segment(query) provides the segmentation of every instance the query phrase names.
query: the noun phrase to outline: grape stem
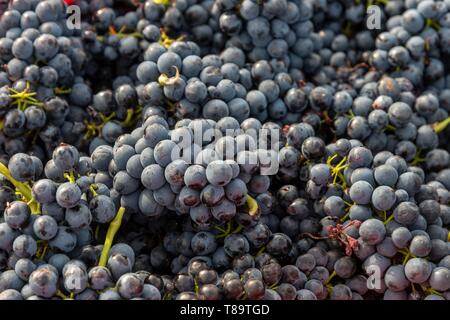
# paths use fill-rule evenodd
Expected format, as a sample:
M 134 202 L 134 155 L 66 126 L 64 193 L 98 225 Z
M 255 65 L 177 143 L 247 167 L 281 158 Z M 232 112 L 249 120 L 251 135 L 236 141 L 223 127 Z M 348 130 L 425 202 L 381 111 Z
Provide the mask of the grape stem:
M 17 105 L 17 108 L 22 111 L 24 111 L 29 105 L 42 106 L 43 106 L 43 103 L 39 101 L 35 98 L 34 97 L 37 93 L 31 91 L 29 82 L 26 82 L 26 86 L 24 90 L 20 92 L 12 88 L 9 88 L 10 92 L 11 92 L 10 97 L 14 100 L 12 103 L 13 105 Z
M 258 251 L 255 256 L 256 257 L 261 256 L 259 255 L 263 254 L 266 249 L 265 245 L 264 247 L 263 245 Z
M 125 33 L 126 27 L 127 26 L 124 26 L 117 32 L 114 27 L 111 26 L 109 29 L 109 34 L 112 35 L 116 36 L 118 39 L 122 39 L 128 37 L 134 37 L 140 39 L 144 38 L 143 37 L 143 35 L 137 31 L 129 33 Z
M 61 87 L 58 87 L 54 88 L 54 91 L 55 95 L 67 95 L 71 93 L 72 91 L 72 89 L 68 88 Z
M 168 7 L 171 5 L 171 1 L 169 0 L 154 0 L 154 3 L 160 5 L 162 5 L 167 8 Z
M 86 132 L 84 136 L 84 140 L 90 139 L 99 134 L 106 123 L 111 120 L 116 116 L 116 112 L 112 112 L 109 116 L 105 116 L 102 112 L 98 113 L 98 114 L 101 120 L 101 124 L 97 124 L 94 122 L 88 122 L 86 119 L 84 122 L 86 126 Z
M 390 218 L 387 218 L 384 222 L 385 226 L 386 225 L 391 221 L 394 219 L 394 214 L 392 214 L 388 217 Z
M 43 260 L 47 251 L 48 247 L 48 241 L 43 240 L 39 240 L 37 241 L 38 249 L 36 253 L 36 257 L 40 260 Z
M 257 214 L 258 210 L 258 205 L 255 199 L 253 198 L 249 195 L 247 195 L 246 202 L 247 205 L 249 209 L 249 214 L 250 216 L 254 216 Z
M 40 207 L 39 203 L 34 200 L 32 195 L 31 188 L 30 186 L 24 183 L 18 181 L 13 178 L 9 170 L 4 164 L 0 162 L 0 174 L 4 175 L 16 188 L 19 193 L 24 197 L 32 212 L 34 214 L 40 213 Z
M 232 230 L 233 225 L 233 221 L 228 221 L 226 225 L 226 228 L 223 228 L 219 226 L 214 226 L 215 229 L 221 232 L 220 234 L 216 235 L 216 238 L 223 238 L 231 234 L 235 234 L 240 232 L 242 229 L 242 225 L 238 224 L 238 226 Z
M 106 236 L 104 244 L 99 263 L 99 266 L 101 266 L 105 267 L 107 263 L 109 252 L 111 248 L 113 241 L 114 237 L 116 234 L 121 225 L 124 213 L 125 213 L 125 209 L 124 207 L 120 207 L 115 218 L 112 221 L 109 226 Z
M 173 77 L 169 77 L 169 76 L 165 74 L 161 74 L 158 79 L 158 83 L 163 87 L 167 85 L 172 85 L 176 83 L 179 79 L 180 77 L 180 73 L 179 69 L 175 66 L 172 67 L 175 69 L 175 74 Z
M 444 120 L 440 122 L 435 123 L 433 126 L 434 131 L 437 133 L 439 133 L 446 129 L 450 124 L 450 117 L 449 117 Z
M 346 184 L 345 177 L 342 172 L 342 171 L 348 167 L 348 164 L 343 164 L 347 161 L 347 157 L 343 157 L 341 161 L 335 166 L 331 162 L 339 155 L 335 154 L 334 155 L 328 158 L 326 162 L 329 167 L 331 171 L 331 175 L 333 178 L 333 184 L 335 185 L 339 177 L 341 185 L 344 189 L 346 188 Z
M 68 296 L 67 296 L 62 292 L 59 290 L 56 292 L 56 296 L 62 298 L 62 299 L 67 300 L 68 298 Z
M 160 37 L 159 43 L 165 47 L 165 48 L 169 48 L 172 44 L 173 42 L 177 41 L 181 41 L 185 38 L 184 37 L 183 35 L 177 38 L 173 39 L 168 36 L 165 29 L 161 27 L 160 32 L 161 36 Z M 166 2 L 170 2 L 170 0 L 169 1 Z M 162 0 L 165 1 L 167 0 Z
M 94 198 L 95 197 L 98 195 L 96 191 L 97 186 L 95 184 L 91 184 L 89 187 L 89 189 L 91 192 Z
M 66 173 L 64 173 L 64 178 L 68 180 L 71 183 L 76 183 L 76 180 L 72 170 L 70 172 Z
M 125 120 L 121 122 L 121 125 L 126 128 L 132 127 L 138 120 L 141 114 L 142 110 L 143 110 L 141 106 L 137 106 L 137 108 L 135 109 L 129 108 L 131 109 L 127 109 L 127 115 Z
M 328 285 L 333 278 L 337 275 L 335 269 L 326 281 L 325 284 L 326 285 Z

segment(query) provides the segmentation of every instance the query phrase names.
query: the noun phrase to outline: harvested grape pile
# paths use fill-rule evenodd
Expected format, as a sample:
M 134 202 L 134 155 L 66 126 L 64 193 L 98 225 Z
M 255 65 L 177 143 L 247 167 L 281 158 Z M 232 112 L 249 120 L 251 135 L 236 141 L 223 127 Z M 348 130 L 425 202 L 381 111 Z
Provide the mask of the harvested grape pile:
M 144 1 L 80 0 L 11 0 L 0 21 L 0 300 L 31 300 L 54 299 L 99 300 L 446 300 L 450 300 L 450 75 L 450 0 L 148 0 Z M 369 28 L 366 8 L 374 4 L 379 8 L 380 29 Z M 69 24 L 68 4 L 79 6 L 80 25 Z

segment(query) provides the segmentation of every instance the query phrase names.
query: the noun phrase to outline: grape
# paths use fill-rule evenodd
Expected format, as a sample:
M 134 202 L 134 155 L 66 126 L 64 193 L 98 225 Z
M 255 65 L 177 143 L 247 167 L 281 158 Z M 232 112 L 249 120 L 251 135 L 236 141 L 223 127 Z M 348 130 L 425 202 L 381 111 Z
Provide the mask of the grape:
M 402 189 L 408 192 L 409 195 L 412 196 L 419 190 L 421 182 L 420 181 L 420 177 L 412 172 L 405 172 L 399 176 L 396 186 L 398 189 Z
M 237 204 L 241 203 L 246 199 L 248 190 L 246 184 L 240 179 L 232 179 L 229 184 L 226 185 L 225 190 L 225 194 L 228 199 L 233 202 Z
M 355 168 L 365 167 L 369 166 L 373 160 L 373 156 L 369 149 L 362 147 L 357 147 L 351 149 L 348 156 L 348 161 L 350 168 L 357 169 Z
M 153 196 L 155 201 L 162 206 L 168 206 L 173 203 L 175 199 L 175 195 L 168 184 L 165 184 L 164 186 L 159 189 L 158 189 L 153 192 Z
M 78 204 L 81 198 L 81 191 L 77 185 L 69 182 L 61 184 L 57 189 L 56 194 L 56 200 L 59 205 L 64 208 L 72 208 Z
M 107 268 L 103 267 L 95 267 L 90 270 L 88 275 L 89 277 L 89 282 L 91 286 L 94 290 L 103 290 L 111 286 L 112 286 L 113 282 L 112 281 L 112 277 L 110 272 Z
M 430 252 L 432 248 L 432 244 L 430 239 L 426 236 L 425 236 L 418 235 L 413 237 L 410 243 L 409 248 L 411 254 L 417 257 L 423 257 L 427 256 Z
M 31 289 L 34 294 L 42 297 L 49 298 L 53 296 L 57 292 L 58 286 L 57 287 L 58 276 L 48 266 L 47 268 L 45 265 L 32 272 L 29 278 L 29 282 Z
M 24 281 L 28 281 L 29 278 L 31 274 L 37 267 L 31 260 L 26 258 L 22 258 L 17 261 L 14 270 L 19 277 Z
M 139 187 L 139 182 L 138 180 L 133 178 L 125 171 L 120 171 L 114 176 L 113 185 L 114 189 L 119 192 L 119 193 L 124 195 L 128 195 L 136 191 Z
M 156 164 L 152 164 L 146 167 L 145 167 L 142 173 L 141 177 L 141 181 L 143 185 L 147 188 L 151 190 L 156 190 L 160 188 L 165 184 L 164 171 L 164 170 L 160 165 Z
M 421 258 L 413 258 L 406 263 L 405 268 L 405 274 L 407 279 L 413 283 L 422 283 L 427 280 L 430 276 L 432 272 L 432 268 L 429 262 Z
M 53 237 L 49 242 L 49 246 L 60 250 L 63 252 L 67 253 L 72 251 L 75 247 L 77 243 L 77 239 L 76 236 L 72 230 L 66 227 L 59 227 L 56 236 Z
M 424 200 L 426 201 L 422 201 L 419 205 L 419 209 L 421 213 L 422 216 L 426 219 L 428 223 L 431 223 L 437 219 L 439 215 L 440 211 L 440 207 L 437 201 L 433 200 Z
M 434 268 L 429 279 L 430 286 L 434 289 L 440 291 L 446 291 L 448 290 L 450 286 L 449 277 L 449 271 L 447 268 L 441 267 L 437 267 L 439 268 Z
M 373 191 L 371 201 L 373 205 L 377 210 L 386 211 L 392 208 L 396 202 L 396 197 L 395 193 L 393 189 L 387 186 L 379 186 Z
M 154 286 L 150 284 L 144 284 L 143 288 L 142 297 L 143 298 L 147 300 L 161 300 L 161 294 L 158 289 Z
M 25 154 L 21 153 L 17 153 L 12 156 L 10 160 L 8 165 L 8 169 L 10 172 L 13 178 L 21 182 L 32 180 L 35 174 L 35 170 L 33 165 L 33 161 L 31 157 Z
M 5 289 L 0 295 L 0 300 L 23 300 L 23 298 L 20 292 L 16 290 L 12 289 Z
M 144 284 L 143 281 L 133 274 L 124 274 L 117 280 L 118 291 L 121 296 L 126 299 L 129 299 L 141 296 L 143 292 L 144 288 Z
M 161 141 L 168 138 L 168 132 L 166 128 L 162 125 L 157 123 L 155 123 L 146 127 L 145 130 L 144 137 L 146 145 L 154 149 L 156 145 Z
M 306 289 L 302 289 L 297 291 L 297 295 L 296 300 L 317 300 L 317 298 L 315 294 L 311 291 Z
M 33 224 L 33 228 L 35 235 L 39 238 L 43 240 L 49 240 L 55 237 L 58 231 L 58 226 L 56 221 L 50 216 L 40 216 L 35 220 Z
M 396 265 L 389 267 L 386 271 L 384 278 L 385 283 L 389 290 L 396 292 L 402 291 L 406 289 L 407 289 L 410 284 L 408 279 L 406 278 L 405 273 L 405 268 L 401 265 Z
M 200 205 L 190 209 L 189 213 L 192 220 L 198 224 L 201 224 L 199 225 L 205 224 L 209 222 L 212 216 L 211 212 L 210 211 L 207 207 L 203 205 Z
M 99 300 L 121 300 L 120 294 L 115 291 L 111 289 L 109 289 L 103 292 L 99 295 Z
M 92 220 L 92 216 L 91 212 L 88 207 L 84 204 L 81 204 L 75 207 L 66 209 L 65 216 L 65 220 L 70 227 L 75 228 L 85 228 L 89 226 Z
M 116 212 L 116 208 L 114 202 L 108 197 L 104 195 L 98 195 L 92 199 L 89 203 L 89 209 L 91 213 L 94 220 L 100 223 L 106 223 L 111 221 L 115 216 Z
M 357 181 L 356 183 L 352 184 L 352 185 L 349 192 L 350 198 L 356 203 L 362 205 L 369 204 L 372 196 L 373 190 L 372 186 L 367 182 L 365 181 Z M 378 198 L 378 195 L 375 195 L 376 198 Z
M 351 300 L 352 298 L 352 292 L 348 286 L 341 284 L 337 284 L 339 285 L 334 286 L 331 292 L 330 297 L 331 300 Z
M 391 258 L 396 255 L 397 251 L 398 250 L 391 237 L 386 237 L 383 241 L 376 246 L 377 252 L 378 252 L 383 255 Z
M 309 252 L 298 257 L 296 261 L 296 265 L 302 272 L 306 272 L 307 273 L 311 271 L 315 268 L 316 264 L 315 257 L 311 254 Z
M 248 295 L 249 299 L 255 300 L 259 300 L 260 299 L 264 296 L 265 292 L 263 281 L 255 279 L 251 279 L 244 284 L 244 289 L 246 294 Z
M 249 244 L 247 240 L 244 236 L 240 235 L 229 235 L 231 236 L 227 236 L 224 240 L 224 249 L 227 254 L 232 257 L 239 256 L 249 251 Z
M 415 223 L 418 218 L 419 214 L 419 209 L 415 203 L 409 202 L 404 201 L 406 202 L 401 202 L 394 210 L 394 217 L 395 221 L 404 225 L 411 225 Z
M 14 229 L 18 229 L 26 225 L 31 214 L 30 209 L 27 204 L 21 201 L 13 201 L 12 203 L 8 204 L 4 212 L 4 219 L 8 226 Z
M 352 258 L 348 257 L 342 257 L 337 260 L 334 265 L 334 269 L 337 275 L 342 278 L 347 279 L 353 276 L 356 271 L 356 264 L 354 260 Z
M 326 199 L 324 205 L 323 209 L 325 213 L 329 216 L 334 217 L 343 217 L 345 214 L 345 205 L 344 201 L 341 197 L 335 196 L 330 196 L 330 197 Z
M 113 149 L 109 146 L 105 145 L 101 145 L 94 150 L 91 155 L 92 167 L 97 170 L 100 171 L 107 171 L 109 163 L 113 158 Z
M 227 163 L 217 160 L 209 163 L 206 168 L 206 177 L 209 183 L 215 186 L 225 186 L 231 181 L 233 174 L 231 167 Z
M 195 235 L 194 236 L 191 241 L 191 246 L 194 253 L 198 255 L 206 255 L 215 251 L 217 246 L 216 240 L 212 234 L 208 232 L 200 232 Z
M 64 144 L 60 144 L 53 152 L 53 160 L 56 166 L 63 171 L 68 171 L 74 168 L 74 167 L 78 162 L 80 156 L 78 150 L 74 147 L 70 145 Z
M 37 244 L 35 240 L 30 236 L 26 235 L 20 235 L 14 240 L 13 245 L 13 250 L 15 255 L 21 258 L 29 258 L 35 255 L 37 250 Z

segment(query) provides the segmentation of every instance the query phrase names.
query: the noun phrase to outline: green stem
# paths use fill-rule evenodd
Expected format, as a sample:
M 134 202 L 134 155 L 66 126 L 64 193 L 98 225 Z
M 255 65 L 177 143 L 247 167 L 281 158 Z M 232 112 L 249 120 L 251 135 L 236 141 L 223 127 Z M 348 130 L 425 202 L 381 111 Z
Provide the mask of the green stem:
M 325 285 L 328 285 L 331 280 L 337 275 L 336 272 L 337 271 L 333 271 L 332 273 L 327 280 L 326 279 Z
M 112 221 L 109 226 L 105 240 L 102 252 L 99 263 L 99 266 L 101 266 L 105 267 L 107 263 L 109 252 L 113 242 L 113 240 L 115 236 L 121 225 L 124 213 L 125 213 L 125 209 L 124 207 L 120 207 L 115 218 Z
M 258 205 L 255 199 L 254 199 L 249 195 L 247 195 L 246 202 L 249 209 L 249 215 L 252 216 L 256 215 L 258 211 Z
M 449 124 L 450 126 L 450 117 L 448 117 L 448 118 L 444 120 L 433 125 L 433 128 L 436 133 L 439 133 L 446 129 Z
M 0 162 L 0 174 L 4 175 L 16 188 L 20 193 L 26 200 L 26 201 L 29 205 L 32 212 L 33 213 L 38 213 L 40 212 L 39 203 L 38 203 L 34 200 L 32 195 L 31 188 L 26 184 L 18 181 L 13 178 L 9 170 L 5 165 Z
M 394 214 L 392 212 L 391 216 L 383 223 L 386 225 L 394 218 Z

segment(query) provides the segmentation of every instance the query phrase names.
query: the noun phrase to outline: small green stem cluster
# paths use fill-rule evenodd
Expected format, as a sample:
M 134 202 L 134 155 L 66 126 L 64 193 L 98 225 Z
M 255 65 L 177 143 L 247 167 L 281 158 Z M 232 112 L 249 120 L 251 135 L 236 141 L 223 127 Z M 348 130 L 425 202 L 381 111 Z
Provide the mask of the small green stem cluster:
M 64 173 L 64 178 L 68 180 L 71 183 L 76 183 L 76 179 L 73 171 L 71 169 L 71 171 Z
M 97 114 L 99 115 L 101 120 L 99 124 L 98 123 L 85 121 L 86 131 L 84 138 L 85 140 L 89 140 L 99 135 L 101 131 L 105 124 L 116 116 L 116 112 L 112 112 L 109 116 L 105 116 L 102 112 Z
M 437 20 L 432 19 L 428 18 L 426 20 L 426 26 L 432 28 L 436 30 L 440 30 L 441 27 L 439 21 Z
M 127 33 L 125 32 L 126 28 L 126 26 L 124 26 L 117 32 L 112 25 L 109 29 L 109 33 L 110 35 L 114 35 L 121 39 L 128 37 L 133 37 L 141 39 L 144 36 L 140 33 L 135 31 L 136 32 Z
M 408 248 L 405 248 L 398 251 L 403 257 L 402 264 L 404 267 L 408 261 L 413 258 L 415 258 L 417 257 L 413 255 Z
M 174 39 L 169 37 L 164 29 L 161 29 L 160 34 L 161 34 L 160 37 L 159 43 L 166 48 L 169 48 L 174 42 L 179 41 L 183 41 L 184 37 L 185 36 L 180 36 Z M 169 2 L 169 6 L 170 4 L 170 0 L 155 0 L 158 1 L 165 2 Z
M 347 157 L 344 157 L 336 166 L 332 165 L 332 161 L 339 155 L 335 154 L 327 159 L 327 162 L 326 162 L 329 167 L 331 171 L 331 175 L 333 179 L 333 184 L 335 185 L 336 184 L 338 179 L 339 179 L 340 185 L 345 189 L 347 185 L 344 175 L 342 171 L 349 166 L 347 165 L 349 164 L 345 164 Z
M 233 226 L 233 220 L 226 222 L 226 226 L 227 227 L 223 228 L 220 226 L 214 226 L 215 229 L 221 232 L 221 233 L 216 236 L 216 238 L 224 238 L 229 235 L 239 233 L 242 229 L 242 225 L 238 224 L 237 225 L 234 229 Z
M 348 219 L 350 212 L 349 213 L 351 206 L 352 208 L 353 204 L 346 201 L 344 201 L 345 205 L 346 205 L 345 210 L 346 214 L 341 218 L 340 217 L 340 222 L 344 222 Z
M 43 260 L 47 251 L 48 247 L 48 241 L 44 240 L 36 240 L 38 248 L 36 254 L 37 259 L 42 260 Z
M 425 294 L 429 295 L 433 294 L 435 295 L 442 296 L 444 295 L 440 292 L 430 287 L 426 288 L 428 287 L 421 286 L 421 287 Z
M 131 109 L 127 109 L 127 115 L 124 121 L 121 122 L 122 127 L 126 128 L 130 128 L 135 126 L 141 115 L 143 109 L 142 106 L 138 106 L 136 109 L 130 108 Z
M 422 153 L 421 149 L 417 149 L 416 153 L 413 160 L 410 163 L 411 166 L 415 166 L 419 165 L 424 162 L 425 162 L 426 159 L 423 157 L 422 157 L 421 153 Z
M 17 106 L 18 110 L 24 111 L 28 106 L 32 105 L 39 106 L 43 106 L 43 103 L 39 101 L 35 98 L 36 94 L 36 92 L 31 91 L 30 87 L 29 82 L 26 82 L 26 86 L 24 90 L 20 92 L 12 88 L 9 88 L 10 93 L 11 91 L 10 98 L 13 100 L 12 105 Z

